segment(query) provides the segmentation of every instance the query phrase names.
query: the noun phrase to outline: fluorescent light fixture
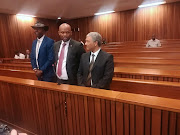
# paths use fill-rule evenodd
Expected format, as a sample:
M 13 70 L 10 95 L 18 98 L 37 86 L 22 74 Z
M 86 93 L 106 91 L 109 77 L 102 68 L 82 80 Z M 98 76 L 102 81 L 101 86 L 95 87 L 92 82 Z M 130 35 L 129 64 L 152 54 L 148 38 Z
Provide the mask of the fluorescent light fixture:
M 22 14 L 16 14 L 17 16 L 28 17 L 37 17 L 33 15 Z
M 61 19 L 61 17 L 56 18 L 59 19 Z
M 140 8 L 145 7 L 154 6 L 159 5 L 167 3 L 165 1 L 163 2 L 158 2 L 147 4 L 137 6 Z
M 107 11 L 105 12 L 96 13 L 93 15 L 100 15 L 107 14 L 115 12 L 116 11 Z

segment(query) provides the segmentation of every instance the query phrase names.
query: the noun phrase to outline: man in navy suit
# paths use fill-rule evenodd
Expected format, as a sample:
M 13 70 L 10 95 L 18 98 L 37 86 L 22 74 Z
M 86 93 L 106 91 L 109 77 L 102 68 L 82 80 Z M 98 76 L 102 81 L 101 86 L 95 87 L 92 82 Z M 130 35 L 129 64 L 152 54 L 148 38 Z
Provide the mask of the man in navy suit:
M 59 26 L 59 30 L 58 32 L 61 39 L 61 40 L 55 43 L 54 44 L 55 62 L 55 66 L 57 78 L 57 82 L 59 83 L 75 85 L 77 84 L 77 73 L 81 56 L 85 51 L 82 44 L 79 42 L 72 39 L 71 40 L 72 33 L 70 24 L 64 23 Z
M 54 80 L 54 76 L 55 76 L 52 65 L 54 62 L 54 55 L 53 48 L 54 40 L 50 39 L 49 37 L 45 36 L 45 33 L 48 31 L 49 27 L 44 24 L 40 22 L 37 22 L 34 26 L 30 26 L 35 30 L 35 33 L 37 37 L 37 39 L 33 41 L 31 53 L 30 59 L 31 57 L 31 64 L 34 71 L 38 79 L 38 80 L 42 81 L 53 82 Z
M 112 55 L 107 53 L 102 50 L 101 51 L 102 38 L 100 34 L 96 32 L 90 32 L 86 37 L 86 41 L 85 43 L 87 51 L 91 51 L 90 52 L 84 53 L 81 57 L 81 59 L 78 72 L 78 85 L 83 86 L 92 87 L 94 88 L 109 89 L 112 79 L 114 71 L 114 66 L 113 57 Z

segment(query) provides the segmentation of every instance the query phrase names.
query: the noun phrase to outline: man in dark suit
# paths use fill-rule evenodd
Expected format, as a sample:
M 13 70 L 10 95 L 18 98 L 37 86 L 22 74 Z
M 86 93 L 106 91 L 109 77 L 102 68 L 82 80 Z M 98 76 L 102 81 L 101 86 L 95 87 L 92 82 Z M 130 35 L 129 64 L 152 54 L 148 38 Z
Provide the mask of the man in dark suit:
M 38 79 L 39 80 L 44 81 L 53 82 L 55 76 L 52 65 L 54 62 L 54 55 L 53 48 L 54 40 L 50 39 L 49 37 L 45 36 L 45 34 L 49 27 L 40 22 L 38 22 L 33 26 L 32 27 L 35 31 L 35 33 L 37 37 L 37 39 L 33 41 L 31 53 L 31 64 L 34 71 Z
M 85 43 L 87 51 L 91 51 L 82 55 L 78 72 L 78 85 L 83 86 L 91 87 L 96 88 L 109 89 L 110 83 L 111 83 L 114 71 L 114 67 L 113 56 L 103 51 L 100 47 L 102 43 L 102 38 L 100 34 L 96 32 L 90 32 L 86 37 L 86 43 Z
M 72 33 L 70 24 L 64 23 L 59 26 L 59 30 L 58 32 L 61 39 L 61 40 L 57 42 L 54 44 L 55 62 L 55 67 L 57 79 L 58 84 L 59 83 L 70 84 L 74 85 L 77 84 L 77 73 L 81 56 L 85 51 L 82 44 L 72 39 L 71 40 Z

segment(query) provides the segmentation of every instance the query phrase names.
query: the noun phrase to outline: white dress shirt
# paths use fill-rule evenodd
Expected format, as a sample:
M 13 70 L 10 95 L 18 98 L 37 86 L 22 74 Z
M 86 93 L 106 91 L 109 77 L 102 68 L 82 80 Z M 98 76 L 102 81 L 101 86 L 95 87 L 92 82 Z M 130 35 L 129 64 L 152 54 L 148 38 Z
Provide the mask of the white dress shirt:
M 158 39 L 152 40 L 152 39 L 148 41 L 146 45 L 146 47 L 160 47 L 161 45 L 160 41 Z
M 26 57 L 26 59 L 29 59 L 29 54 L 27 54 Z
M 14 58 L 17 59 L 25 59 L 25 55 L 21 53 L 19 53 L 19 56 L 17 55 L 16 54 Z
M 92 55 L 94 54 L 94 63 L 98 55 L 100 50 L 102 49 L 100 47 L 95 53 L 91 52 L 90 59 L 89 63 L 90 63 L 92 59 Z
M 39 39 L 37 38 L 36 51 L 36 62 L 38 69 L 39 67 L 38 62 L 38 58 L 39 50 L 43 41 L 45 35 L 44 35 Z
M 62 64 L 62 72 L 61 76 L 59 76 L 57 75 L 58 78 L 64 80 L 68 80 L 68 77 L 66 67 L 67 57 L 68 49 L 70 41 L 70 40 L 66 42 L 62 41 L 59 49 L 58 56 L 58 60 L 56 70 L 56 75 L 58 71 L 58 69 L 59 59 L 62 48 L 64 43 L 66 44 L 64 50 L 64 58 Z
M 16 55 L 15 54 L 14 59 L 19 59 L 19 57 L 20 56 Z

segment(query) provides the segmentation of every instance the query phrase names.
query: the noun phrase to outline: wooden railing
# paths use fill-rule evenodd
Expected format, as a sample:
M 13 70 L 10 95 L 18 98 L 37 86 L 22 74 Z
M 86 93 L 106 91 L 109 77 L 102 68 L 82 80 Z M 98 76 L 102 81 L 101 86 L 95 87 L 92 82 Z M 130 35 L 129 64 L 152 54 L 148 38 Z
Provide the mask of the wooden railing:
M 52 83 L 36 81 L 31 80 L 7 77 L 0 76 L 0 100 L 1 98 L 0 107 L 0 119 L 4 120 L 19 126 L 32 132 L 39 135 L 105 135 L 117 135 L 130 134 L 143 135 L 147 134 L 156 135 L 176 135 L 180 134 L 180 100 L 156 97 L 137 94 L 133 94 L 113 91 L 103 90 L 91 88 L 68 85 L 59 85 Z

